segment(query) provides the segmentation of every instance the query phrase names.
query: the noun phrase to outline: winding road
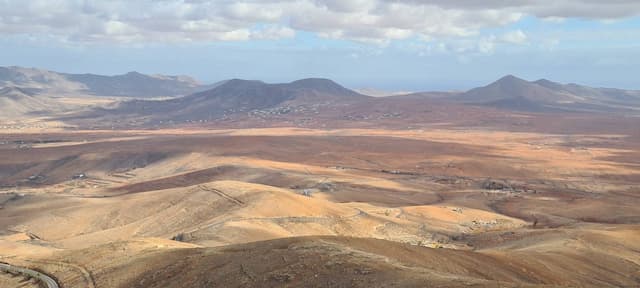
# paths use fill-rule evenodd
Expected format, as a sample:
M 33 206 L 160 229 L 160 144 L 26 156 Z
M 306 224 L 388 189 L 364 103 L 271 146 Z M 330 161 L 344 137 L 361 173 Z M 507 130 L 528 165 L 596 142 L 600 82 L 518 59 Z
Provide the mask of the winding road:
M 58 283 L 54 279 L 47 275 L 37 271 L 25 268 L 15 266 L 4 263 L 0 263 L 0 271 L 15 273 L 18 273 L 27 276 L 32 277 L 37 279 L 43 283 L 49 288 L 59 288 Z

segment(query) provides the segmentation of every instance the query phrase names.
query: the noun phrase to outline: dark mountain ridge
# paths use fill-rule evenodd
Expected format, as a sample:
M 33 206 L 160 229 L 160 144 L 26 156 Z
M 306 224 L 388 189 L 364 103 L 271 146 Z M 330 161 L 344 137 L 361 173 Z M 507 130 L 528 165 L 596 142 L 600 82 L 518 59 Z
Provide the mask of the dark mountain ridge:
M 489 106 L 504 109 L 509 109 L 518 111 L 541 112 L 561 111 L 604 112 L 619 110 L 637 109 L 640 105 L 640 92 L 616 89 L 602 88 L 595 88 L 573 84 L 563 84 L 543 79 L 532 82 L 521 79 L 512 75 L 508 75 L 486 86 L 473 89 L 447 99 L 466 104 Z
M 137 118 L 145 118 L 144 122 L 173 121 L 205 121 L 222 118 L 232 115 L 267 109 L 281 109 L 283 113 L 288 113 L 289 107 L 343 105 L 357 102 L 371 97 L 362 95 L 346 88 L 328 79 L 304 79 L 288 83 L 271 84 L 253 80 L 231 79 L 212 89 L 173 99 L 153 101 L 143 100 L 137 100 L 124 102 L 114 109 L 99 109 L 90 114 L 84 116 L 88 118 L 99 117 L 107 117 L 116 115 Z

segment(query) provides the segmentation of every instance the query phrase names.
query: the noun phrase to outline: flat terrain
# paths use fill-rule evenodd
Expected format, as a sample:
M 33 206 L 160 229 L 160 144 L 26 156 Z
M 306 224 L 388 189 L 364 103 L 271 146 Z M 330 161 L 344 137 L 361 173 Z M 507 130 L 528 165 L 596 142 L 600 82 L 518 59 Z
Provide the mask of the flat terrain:
M 279 127 L 222 129 L 207 125 L 151 130 L 74 130 L 31 127 L 17 131 L 9 126 L 0 133 L 0 261 L 39 269 L 55 277 L 63 287 L 425 287 L 524 287 L 542 285 L 553 287 L 632 287 L 640 285 L 640 152 L 640 131 L 625 118 L 591 117 L 591 130 L 577 124 L 582 116 L 545 126 L 552 118 L 533 115 L 526 126 L 470 125 L 372 128 Z M 0 275 L 0 284 L 10 287 L 18 285 L 19 279 Z

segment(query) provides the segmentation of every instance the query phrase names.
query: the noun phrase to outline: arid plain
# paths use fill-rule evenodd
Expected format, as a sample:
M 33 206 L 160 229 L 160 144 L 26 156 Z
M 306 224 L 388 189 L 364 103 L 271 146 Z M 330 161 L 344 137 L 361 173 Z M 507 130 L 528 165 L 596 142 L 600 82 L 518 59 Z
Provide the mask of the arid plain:
M 412 95 L 370 99 L 327 105 L 305 106 L 300 97 L 286 100 L 301 112 L 276 113 L 272 110 L 221 116 L 214 121 L 189 121 L 165 126 L 150 124 L 130 127 L 114 120 L 105 122 L 102 111 L 95 118 L 60 115 L 26 122 L 13 120 L 0 129 L 0 262 L 36 269 L 54 277 L 62 287 L 565 287 L 637 287 L 640 282 L 640 127 L 637 116 L 579 111 L 526 111 L 448 102 L 428 96 Z M 0 286 L 39 285 L 9 274 L 0 274 Z M 326 91 L 314 86 L 310 91 Z
M 3 171 L 16 170 L 4 179 L 0 225 L 4 228 L 0 244 L 3 261 L 37 267 L 54 275 L 65 287 L 180 287 L 187 281 L 224 286 L 262 285 L 371 286 L 439 284 L 525 286 L 529 284 L 634 286 L 638 282 L 640 261 L 639 209 L 637 195 L 640 157 L 634 149 L 638 135 L 570 135 L 461 129 L 427 129 L 419 130 L 267 128 L 255 129 L 209 130 L 191 127 L 186 130 L 41 132 L 2 135 L 7 141 L 0 150 Z

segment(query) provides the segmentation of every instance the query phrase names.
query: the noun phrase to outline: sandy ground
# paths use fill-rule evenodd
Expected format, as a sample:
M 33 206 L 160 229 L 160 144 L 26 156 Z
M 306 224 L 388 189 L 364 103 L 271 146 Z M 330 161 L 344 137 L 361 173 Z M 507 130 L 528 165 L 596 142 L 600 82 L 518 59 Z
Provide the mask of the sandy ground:
M 26 279 L 20 276 L 14 275 L 8 273 L 4 273 L 0 272 L 0 287 L 10 287 L 31 288 L 35 288 L 40 287 L 35 283 L 31 280 Z
M 263 286 L 358 287 L 420 286 L 426 282 L 449 286 L 514 286 L 541 285 L 606 287 L 630 286 L 640 283 L 638 184 L 640 180 L 640 159 L 634 134 L 563 134 L 472 129 L 319 129 L 281 128 L 216 130 L 191 128 L 186 130 L 79 131 L 35 130 L 31 133 L 2 131 L 0 156 L 0 261 L 39 267 L 70 287 L 178 287 L 185 282 L 201 288 L 216 284 L 231 287 Z

